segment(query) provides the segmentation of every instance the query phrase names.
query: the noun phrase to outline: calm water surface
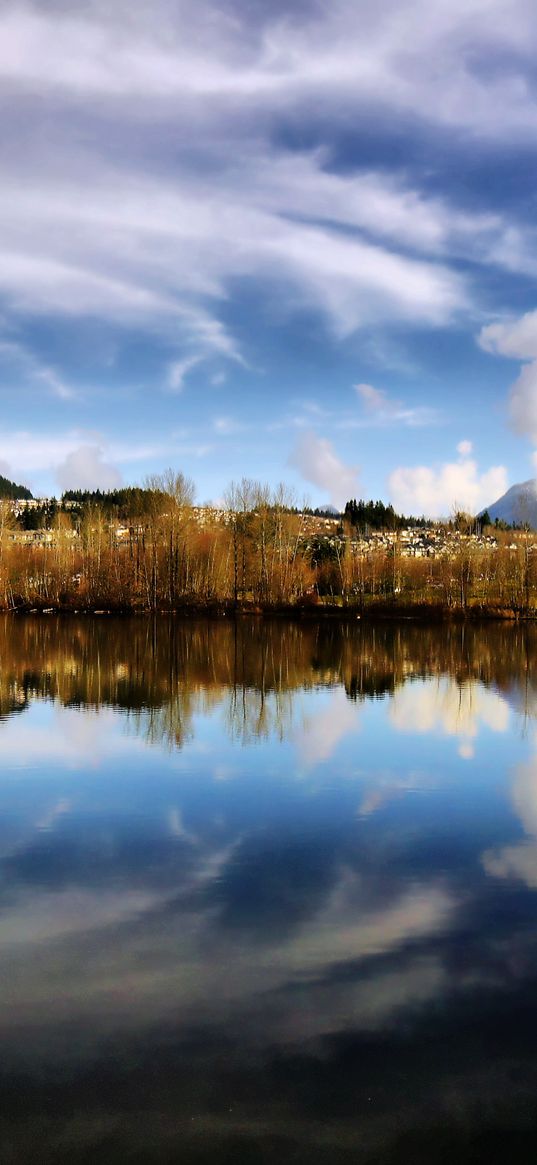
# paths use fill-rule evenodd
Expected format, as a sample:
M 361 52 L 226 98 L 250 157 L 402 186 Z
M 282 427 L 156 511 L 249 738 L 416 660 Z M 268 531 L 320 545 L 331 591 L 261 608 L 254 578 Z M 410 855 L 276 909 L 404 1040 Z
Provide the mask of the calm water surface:
M 529 1162 L 537 1160 L 537 629 L 508 626 L 429 628 L 416 626 L 155 621 L 41 618 L 0 621 L 0 1161 L 47 1162 L 344 1163 Z

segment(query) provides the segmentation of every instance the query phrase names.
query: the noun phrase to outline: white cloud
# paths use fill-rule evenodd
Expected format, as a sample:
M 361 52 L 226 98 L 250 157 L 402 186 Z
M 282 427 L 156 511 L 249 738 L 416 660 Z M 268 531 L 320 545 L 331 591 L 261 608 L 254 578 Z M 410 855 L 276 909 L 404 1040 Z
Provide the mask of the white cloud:
M 260 280 L 288 312 L 307 306 L 320 312 L 337 335 L 345 335 L 369 322 L 397 320 L 435 325 L 445 324 L 470 302 L 464 281 L 434 250 L 432 262 L 400 251 L 405 235 L 387 237 L 373 227 L 383 221 L 381 179 L 375 178 L 378 191 L 359 230 L 343 237 L 337 227 L 346 225 L 370 175 L 342 178 L 325 170 L 318 154 L 299 158 L 291 178 L 284 171 L 292 164 L 244 142 L 239 162 L 223 167 L 216 144 L 208 138 L 204 163 L 214 175 L 212 184 L 187 167 L 158 181 L 134 170 L 129 159 L 122 163 L 103 152 L 72 157 L 71 142 L 61 143 L 36 173 L 29 172 L 26 157 L 15 159 L 5 171 L 0 196 L 0 294 L 12 318 L 30 314 L 54 314 L 69 318 L 92 316 L 122 327 L 142 327 L 194 348 L 201 354 L 216 353 L 239 360 L 238 344 L 218 316 L 218 306 L 236 277 Z M 406 201 L 407 191 L 390 180 L 390 199 Z M 271 170 L 283 169 L 281 185 L 267 178 Z M 180 357 L 177 363 L 178 373 L 191 357 Z M 307 220 L 307 202 L 315 221 Z M 326 202 L 326 221 L 320 212 Z
M 94 488 L 83 483 L 96 482 L 96 488 L 110 488 L 120 483 L 122 477 L 117 465 L 153 461 L 157 458 L 188 454 L 202 455 L 208 446 L 182 446 L 173 442 L 161 445 L 108 442 L 101 433 L 76 429 L 64 432 L 38 433 L 27 430 L 10 430 L 0 427 L 0 461 L 9 477 L 26 482 L 35 490 L 34 477 L 41 481 L 46 476 L 49 490 L 53 481 L 63 488 L 84 488 Z
M 537 36 L 533 8 L 522 0 L 464 0 L 437 0 L 434 10 L 423 0 L 383 0 L 375 6 L 345 0 L 333 6 L 301 5 L 296 16 L 279 8 L 255 9 L 255 20 L 248 21 L 248 8 L 228 10 L 215 2 L 200 9 L 190 0 L 176 6 L 157 0 L 150 10 L 118 0 L 113 7 L 89 0 L 81 10 L 52 5 L 47 12 L 37 4 L 4 4 L 0 50 L 0 70 L 12 91 L 55 93 L 70 98 L 123 102 L 138 118 L 146 113 L 147 104 L 182 110 L 185 121 L 199 102 L 228 113 L 239 109 L 244 119 L 272 107 L 305 110 L 313 101 L 343 117 L 348 107 L 399 110 L 440 126 L 447 125 L 497 137 L 532 136 L 537 120 L 531 87 L 527 80 L 537 47 Z M 509 69 L 485 70 L 482 65 L 485 54 L 509 53 Z
M 457 452 L 463 457 L 468 457 L 472 453 L 473 447 L 472 442 L 468 440 L 463 440 L 458 443 L 457 448 Z
M 530 360 L 537 359 L 537 311 L 532 311 L 524 314 L 521 318 L 513 320 L 486 325 L 481 330 L 478 337 L 478 342 L 483 349 L 491 353 L 522 360 Z
M 394 400 L 384 389 L 379 389 L 368 383 L 360 383 L 353 386 L 356 393 L 363 404 L 367 415 L 375 422 L 379 424 L 402 424 L 412 427 L 434 424 L 438 417 L 438 411 L 427 406 L 409 407 L 404 406 L 399 400 Z M 350 427 L 363 427 L 363 422 L 351 418 Z M 347 427 L 347 419 L 341 422 L 341 427 Z
M 294 151 L 274 145 L 273 121 L 314 108 L 337 121 L 371 111 L 413 113 L 428 120 L 499 133 L 508 110 L 529 128 L 537 119 L 522 90 L 474 69 L 478 45 L 518 45 L 521 67 L 531 39 L 522 0 L 514 0 L 518 21 L 507 20 L 499 0 L 488 0 L 494 17 L 483 31 L 481 0 L 452 4 L 442 0 L 424 20 L 423 0 L 397 6 L 386 0 L 374 9 L 345 0 L 335 6 L 301 5 L 298 18 L 267 7 L 254 21 L 246 5 L 225 13 L 217 2 L 199 8 L 190 0 L 178 6 L 156 0 L 151 15 L 120 0 L 111 7 L 89 0 L 82 10 L 6 1 L 0 20 L 0 94 L 8 94 L 12 115 L 3 130 L 3 180 L 0 192 L 0 289 L 9 315 L 18 318 L 34 313 L 97 317 L 117 326 L 143 328 L 177 342 L 179 356 L 170 378 L 178 390 L 187 371 L 183 349 L 238 358 L 238 343 L 221 318 L 221 306 L 238 280 L 259 280 L 286 313 L 306 307 L 319 311 L 338 337 L 379 320 L 445 324 L 470 306 L 473 296 L 465 277 L 449 265 L 455 255 L 493 263 L 513 239 L 500 215 L 471 213 L 423 190 L 408 174 L 359 169 L 337 173 L 326 149 Z M 21 136 L 16 114 L 34 101 L 54 109 L 54 132 L 44 146 L 39 126 Z
M 479 345 L 489 352 L 529 362 L 524 364 L 515 382 L 511 385 L 508 405 L 511 422 L 515 432 L 530 439 L 533 443 L 537 443 L 537 311 L 527 313 L 517 320 L 489 325 L 483 328 L 478 337 Z
M 529 437 L 533 442 L 537 444 L 537 361 L 523 366 L 517 380 L 511 385 L 509 400 L 509 411 L 514 430 L 521 435 Z
M 300 437 L 289 459 L 289 464 L 296 468 L 305 480 L 315 485 L 325 493 L 336 508 L 341 508 L 348 499 L 358 494 L 358 467 L 345 465 L 337 455 L 330 441 L 311 432 L 307 432 Z
M 65 433 L 41 434 L 25 430 L 10 431 L 0 427 L 0 456 L 19 475 L 23 470 L 31 476 L 44 470 L 54 469 L 59 463 L 66 459 L 71 452 L 81 444 L 82 434 L 78 431 Z
M 390 411 L 392 407 L 384 390 L 380 390 L 369 384 L 365 383 L 357 383 L 354 387 L 357 394 L 367 410 L 374 413 Z
M 304 303 L 320 309 L 326 316 L 337 336 L 344 337 L 366 324 L 383 320 L 421 321 L 430 325 L 445 324 L 467 303 L 463 284 L 447 267 L 407 257 L 373 243 L 356 238 L 344 238 L 335 231 L 282 222 L 272 225 L 272 238 L 265 236 L 258 255 L 268 275 L 283 272 L 299 292 Z
M 494 466 L 480 474 L 476 461 L 459 449 L 461 459 L 436 466 L 398 467 L 389 475 L 388 484 L 390 497 L 396 509 L 403 512 L 432 517 L 447 517 L 456 507 L 475 515 L 507 490 L 507 474 L 504 466 Z
M 191 370 L 200 363 L 201 357 L 195 355 L 171 363 L 168 369 L 167 385 L 170 390 L 176 392 L 181 392 L 184 387 L 185 380 Z
M 246 428 L 245 423 L 228 416 L 221 416 L 213 419 L 213 427 L 216 432 L 223 436 L 232 435 L 242 431 Z
M 103 460 L 104 454 L 103 448 L 97 445 L 80 445 L 66 456 L 65 460 L 56 468 L 56 479 L 61 490 L 76 489 L 100 489 L 107 490 L 120 486 L 122 482 L 121 475 L 115 466 Z
M 237 286 L 256 285 L 252 311 L 266 295 L 284 316 L 305 309 L 316 311 L 337 338 L 378 323 L 446 325 L 474 306 L 475 289 L 453 258 L 537 270 L 535 231 L 516 227 L 500 215 L 470 211 L 426 190 L 407 168 L 396 173 L 358 167 L 338 173 L 328 149 L 293 150 L 277 144 L 276 124 L 314 111 L 319 125 L 359 124 L 364 115 L 382 121 L 410 115 L 438 127 L 507 138 L 535 135 L 537 111 L 525 70 L 533 67 L 537 23 L 525 1 L 473 0 L 437 0 L 433 13 L 423 0 L 383 0 L 375 6 L 343 0 L 334 6 L 307 2 L 282 15 L 281 6 L 233 5 L 156 0 L 152 7 L 87 0 L 83 7 L 5 0 L 0 18 L 0 92 L 11 111 L 2 128 L 3 181 L 0 191 L 0 298 L 10 320 L 53 314 L 74 322 L 91 316 L 117 328 L 141 329 L 176 346 L 177 359 L 169 370 L 169 387 L 179 392 L 192 366 L 190 353 L 241 359 L 226 304 Z M 47 369 L 42 377 L 60 397 L 68 390 L 60 371 Z M 509 51 L 509 70 L 482 68 L 484 58 Z M 426 423 L 424 414 L 401 407 L 401 423 Z M 41 126 L 48 115 L 55 131 L 44 139 Z

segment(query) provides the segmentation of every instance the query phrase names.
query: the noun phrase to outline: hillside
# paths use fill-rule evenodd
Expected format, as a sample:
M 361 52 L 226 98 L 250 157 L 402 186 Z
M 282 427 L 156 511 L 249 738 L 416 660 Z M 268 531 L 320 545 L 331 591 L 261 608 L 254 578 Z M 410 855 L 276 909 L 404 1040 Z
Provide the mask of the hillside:
M 0 499 L 32 499 L 32 493 L 27 487 L 17 484 L 0 474 Z
M 515 484 L 503 495 L 487 508 L 492 523 L 497 519 L 510 525 L 528 525 L 537 530 L 537 479 L 531 479 L 525 482 Z

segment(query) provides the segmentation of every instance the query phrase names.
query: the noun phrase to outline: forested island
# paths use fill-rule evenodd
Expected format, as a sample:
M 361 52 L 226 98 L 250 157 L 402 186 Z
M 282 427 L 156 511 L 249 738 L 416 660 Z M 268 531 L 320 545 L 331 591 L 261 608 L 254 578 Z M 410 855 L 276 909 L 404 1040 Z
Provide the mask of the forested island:
M 12 611 L 187 612 L 274 612 L 448 616 L 533 617 L 537 611 L 537 535 L 527 529 L 507 529 L 489 525 L 486 514 L 478 519 L 458 512 L 449 522 L 430 523 L 424 518 L 407 518 L 380 502 L 349 501 L 343 512 L 298 510 L 285 487 L 273 490 L 246 479 L 229 487 L 222 506 L 194 506 L 194 484 L 182 474 L 170 472 L 148 480 L 144 486 L 108 491 L 70 491 L 59 501 L 6 496 L 0 502 L 0 609 Z

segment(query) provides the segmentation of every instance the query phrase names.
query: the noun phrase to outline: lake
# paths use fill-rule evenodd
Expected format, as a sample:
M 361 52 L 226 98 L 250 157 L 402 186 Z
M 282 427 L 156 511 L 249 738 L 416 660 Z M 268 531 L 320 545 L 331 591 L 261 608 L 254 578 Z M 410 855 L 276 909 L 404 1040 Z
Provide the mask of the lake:
M 537 1155 L 537 627 L 508 624 L 434 626 L 250 619 L 217 621 L 6 616 L 0 620 L 0 1026 L 0 1159 L 2 1163 L 55 1162 L 336 1163 L 531 1162 Z

